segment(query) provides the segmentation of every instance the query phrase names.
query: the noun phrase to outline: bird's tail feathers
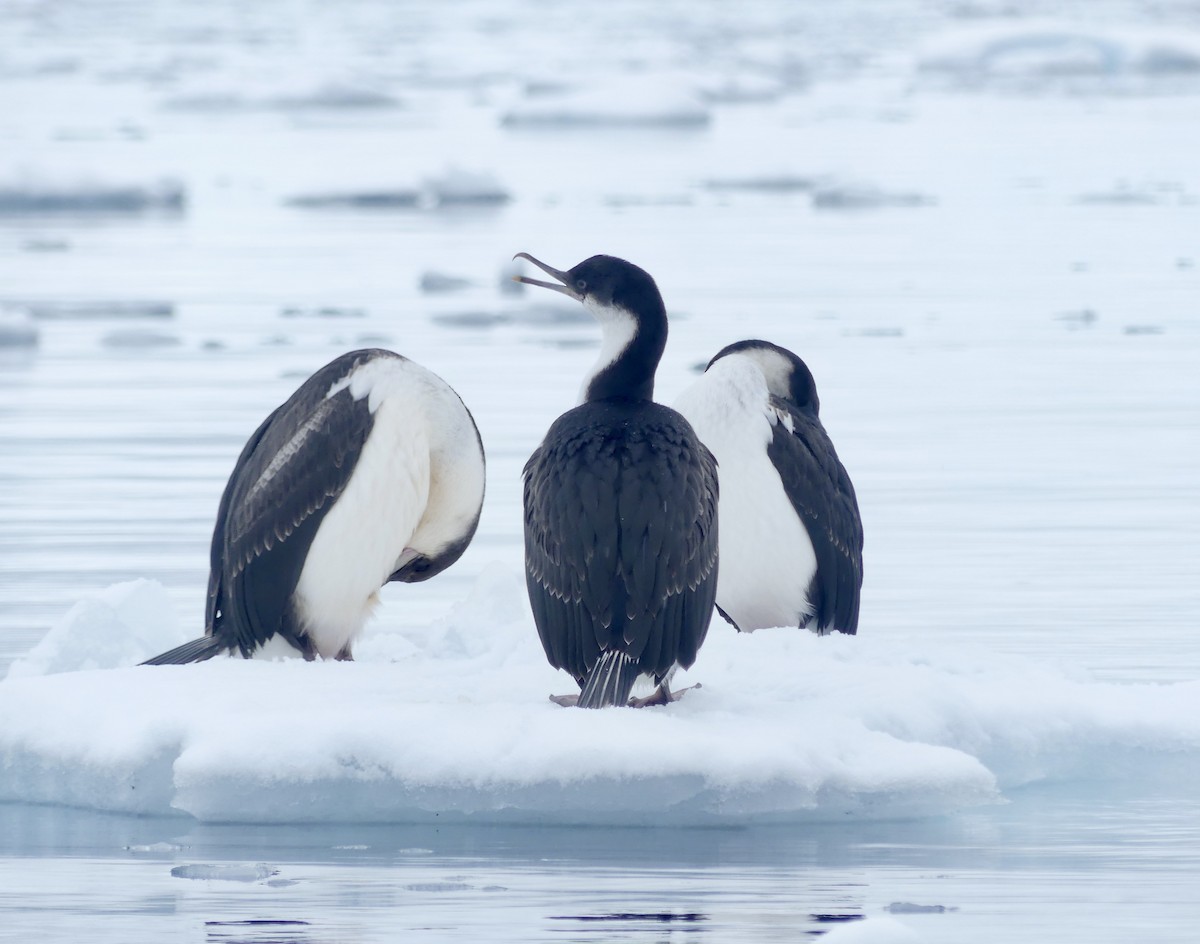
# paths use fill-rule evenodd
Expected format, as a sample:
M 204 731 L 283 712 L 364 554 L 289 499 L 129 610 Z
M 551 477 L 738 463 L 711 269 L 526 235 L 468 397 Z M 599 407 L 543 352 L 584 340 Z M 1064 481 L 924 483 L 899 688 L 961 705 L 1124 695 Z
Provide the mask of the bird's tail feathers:
M 590 672 L 579 697 L 578 706 L 582 708 L 600 708 L 613 705 L 626 706 L 635 682 L 639 674 L 639 667 L 629 654 L 614 650 L 608 650 L 603 653 Z
M 186 643 L 145 661 L 141 665 L 155 665 L 184 664 L 208 660 L 221 653 L 227 651 L 228 647 L 210 635 L 206 635 Z

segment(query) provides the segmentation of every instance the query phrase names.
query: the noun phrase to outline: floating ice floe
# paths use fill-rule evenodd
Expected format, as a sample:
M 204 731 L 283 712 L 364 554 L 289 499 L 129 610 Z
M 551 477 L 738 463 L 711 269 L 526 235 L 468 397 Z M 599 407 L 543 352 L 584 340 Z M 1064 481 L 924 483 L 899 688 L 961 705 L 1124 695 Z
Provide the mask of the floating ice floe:
M 511 199 L 511 195 L 492 174 L 449 168 L 441 173 L 427 177 L 420 184 L 409 186 L 384 186 L 297 194 L 286 199 L 287 205 L 311 209 L 364 209 L 369 210 L 448 209 L 458 207 L 492 207 L 504 205 Z
M 501 120 L 503 126 L 516 129 L 525 128 L 559 129 L 609 127 L 686 129 L 706 127 L 711 121 L 710 110 L 697 93 L 685 84 L 644 79 L 603 85 L 599 87 L 533 96 L 507 110 Z
M 1073 200 L 1076 204 L 1115 207 L 1169 205 L 1193 205 L 1197 203 L 1197 198 L 1188 192 L 1186 187 L 1180 183 L 1164 181 L 1135 183 L 1127 181 L 1119 181 L 1108 189 L 1094 190 L 1079 195 Z
M 930 206 L 936 203 L 934 198 L 920 193 L 888 191 L 873 185 L 827 181 L 816 185 L 810 190 L 812 206 L 820 210 L 864 210 L 890 208 L 909 208 Z
M 224 88 L 216 87 L 175 95 L 163 101 L 163 106 L 172 110 L 206 112 L 276 111 L 287 112 L 396 109 L 402 106 L 402 102 L 391 94 L 371 86 L 340 82 L 333 82 L 309 88 L 249 89 L 241 87 Z
M 172 180 L 165 180 L 150 184 L 112 184 L 83 181 L 68 183 L 57 183 L 23 180 L 0 182 L 0 215 L 77 214 L 132 214 L 152 212 L 180 212 L 186 207 L 186 190 L 182 183 Z
M 954 30 L 928 40 L 917 52 L 918 70 L 928 76 L 941 76 L 963 86 L 1031 87 L 1104 88 L 1114 82 L 1113 88 L 1135 90 L 1149 82 L 1159 83 L 1180 78 L 1200 79 L 1200 33 L 1176 29 L 1158 30 L 1135 27 L 1120 28 L 1094 27 L 1082 23 L 1030 20 L 1017 20 L 977 25 Z
M 53 253 L 70 251 L 71 245 L 70 240 L 50 237 L 35 237 L 24 240 L 21 244 L 21 251 L 32 253 Z
M 278 870 L 264 864 L 195 864 L 177 866 L 171 869 L 170 874 L 176 878 L 211 881 L 228 881 L 250 883 L 263 882 L 278 874 Z
M 144 328 L 129 328 L 109 332 L 102 337 L 101 342 L 103 346 L 113 349 L 132 350 L 141 350 L 156 349 L 179 346 L 182 342 L 178 335 Z
M 527 609 L 521 576 L 495 566 L 444 620 L 430 627 L 387 630 L 387 610 L 360 643 L 358 663 L 223 659 L 188 666 L 138 667 L 132 664 L 183 641 L 160 589 L 143 582 L 115 587 L 80 603 L 0 685 L 0 799 L 152 814 L 186 813 L 208 822 L 487 821 L 536 823 L 675 824 L 790 822 L 931 816 L 1002 800 L 1005 791 L 1037 781 L 1191 783 L 1200 772 L 1200 682 L 1165 685 L 1108 684 L 1025 660 L 908 639 L 891 641 L 880 628 L 865 626 L 860 637 L 820 637 L 790 628 L 739 635 L 717 619 L 696 665 L 677 684 L 703 683 L 667 708 L 588 712 L 559 708 L 546 695 L 571 690 L 575 683 L 547 666 Z
M 1161 325 L 1145 324 L 1132 324 L 1124 326 L 1123 333 L 1126 335 L 1141 336 L 1160 335 L 1164 333 L 1164 329 Z
M 918 904 L 910 902 L 894 902 L 885 906 L 884 910 L 892 914 L 941 914 L 959 910 L 954 906 L 947 906 L 939 904 L 930 905 Z
M 415 188 L 382 188 L 351 191 L 333 191 L 293 195 L 285 200 L 286 204 L 297 207 L 312 209 L 380 209 L 387 210 L 416 208 L 421 202 L 421 192 Z
M 22 308 L 0 304 L 0 349 L 25 349 L 37 347 L 40 337 L 40 333 L 29 312 Z
M 744 191 L 773 193 L 810 192 L 819 185 L 821 179 L 813 176 L 784 173 L 773 174 L 751 175 L 734 177 L 712 178 L 703 181 L 702 185 L 705 189 L 715 191 Z
M 859 210 L 904 207 L 921 207 L 936 204 L 936 199 L 918 192 L 888 190 L 873 184 L 839 179 L 831 175 L 805 175 L 782 172 L 776 173 L 752 174 L 704 179 L 699 185 L 706 190 L 721 193 L 807 194 L 813 208 L 824 210 Z
M 1065 322 L 1073 329 L 1090 327 L 1099 320 L 1099 315 L 1095 310 L 1087 308 L 1059 313 L 1053 317 L 1057 320 Z
M 761 75 L 739 74 L 712 77 L 708 76 L 699 76 L 696 89 L 703 101 L 715 104 L 742 104 L 772 102 L 777 100 L 788 91 L 787 85 L 775 78 Z
M 118 320 L 169 319 L 175 316 L 175 307 L 172 302 L 153 300 L 94 300 L 25 300 L 18 303 L 36 320 L 58 321 L 63 320 Z
M 160 841 L 155 843 L 145 844 L 137 844 L 124 847 L 126 851 L 133 853 L 143 854 L 162 855 L 171 854 L 182 851 L 187 847 L 180 844 L 170 842 Z
M 56 56 L 32 55 L 22 56 L 17 45 L 12 43 L 0 65 L 0 79 L 54 77 L 79 73 L 83 67 L 83 60 L 74 56 Z
M 433 322 L 448 327 L 474 329 L 488 329 L 501 326 L 516 325 L 542 327 L 589 325 L 595 323 L 587 311 L 579 306 L 573 306 L 542 303 L 502 310 L 474 310 L 440 313 L 432 317 Z
M 426 271 L 421 274 L 419 281 L 419 288 L 423 293 L 432 294 L 450 293 L 464 290 L 473 286 L 474 282 L 467 278 L 434 271 Z
M 438 207 L 503 205 L 511 199 L 510 195 L 493 174 L 486 172 L 474 172 L 455 167 L 450 167 L 438 174 L 429 176 L 423 181 L 421 189 L 424 202 Z
M 324 305 L 320 306 L 289 306 L 280 310 L 280 316 L 287 318 L 311 318 L 334 319 L 361 318 L 366 316 L 366 310 L 360 307 L 346 306 Z
M 684 194 L 638 193 L 618 193 L 606 195 L 603 199 L 605 205 L 617 208 L 642 207 L 689 206 L 693 201 L 689 195 Z

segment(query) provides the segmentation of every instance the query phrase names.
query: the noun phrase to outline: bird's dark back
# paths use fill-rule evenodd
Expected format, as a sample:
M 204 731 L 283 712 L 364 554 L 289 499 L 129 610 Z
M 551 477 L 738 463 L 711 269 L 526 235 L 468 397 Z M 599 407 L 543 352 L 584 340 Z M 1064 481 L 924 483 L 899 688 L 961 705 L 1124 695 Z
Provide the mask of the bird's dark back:
M 583 404 L 559 417 L 525 467 L 525 530 L 527 574 L 539 633 L 551 663 L 581 677 L 604 649 L 619 648 L 638 660 L 642 671 L 664 673 L 675 661 L 690 666 L 705 635 L 715 599 L 717 566 L 717 481 L 715 460 L 680 413 L 646 400 L 607 399 Z

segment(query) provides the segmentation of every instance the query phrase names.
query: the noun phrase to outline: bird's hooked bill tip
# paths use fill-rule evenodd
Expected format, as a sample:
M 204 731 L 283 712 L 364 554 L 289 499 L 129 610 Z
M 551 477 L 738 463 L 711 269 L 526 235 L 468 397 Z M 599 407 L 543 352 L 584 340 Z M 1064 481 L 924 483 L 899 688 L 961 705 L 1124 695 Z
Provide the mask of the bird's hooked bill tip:
M 534 258 L 524 251 L 515 253 L 511 261 L 524 260 L 532 262 L 536 265 L 541 265 Z M 511 275 L 511 280 L 520 283 L 527 283 L 531 281 L 521 274 L 519 273 Z
M 577 300 L 583 300 L 581 295 L 569 287 L 570 276 L 566 273 L 556 269 L 542 262 L 526 252 L 519 252 L 513 256 L 513 260 L 522 259 L 531 263 L 538 268 L 557 279 L 558 283 L 549 282 L 525 276 L 521 274 L 513 274 L 512 280 L 521 283 L 547 288 L 559 292 Z

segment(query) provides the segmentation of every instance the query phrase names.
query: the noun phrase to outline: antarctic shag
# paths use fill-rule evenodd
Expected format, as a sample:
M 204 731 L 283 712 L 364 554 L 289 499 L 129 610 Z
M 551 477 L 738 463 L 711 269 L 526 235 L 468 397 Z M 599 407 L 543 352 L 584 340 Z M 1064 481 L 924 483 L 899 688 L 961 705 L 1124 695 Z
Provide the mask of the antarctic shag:
M 417 582 L 431 578 L 458 560 L 476 531 L 484 495 L 485 459 L 474 419 L 454 390 L 435 374 L 396 353 L 374 349 L 349 352 L 319 370 L 263 422 L 244 447 L 221 498 L 213 538 L 204 636 L 151 659 L 146 665 L 201 661 L 227 651 L 247 657 L 278 636 L 306 657 L 351 659 L 352 646 L 378 600 L 377 592 L 386 581 Z
M 517 280 L 555 290 L 581 302 L 602 326 L 603 342 L 598 360 L 582 384 L 580 405 L 558 417 L 524 468 L 524 522 L 527 587 L 538 632 L 550 664 L 568 671 L 580 685 L 580 694 L 554 700 L 587 708 L 665 703 L 675 698 L 668 685 L 676 667 L 691 667 L 708 630 L 717 586 L 718 556 L 716 463 L 687 421 L 675 411 L 652 401 L 655 372 L 666 343 L 668 318 L 655 281 L 641 268 L 611 256 L 595 255 L 567 271 L 559 271 L 524 253 L 518 254 L 558 281 L 554 283 L 518 276 Z M 647 698 L 629 699 L 637 677 L 647 675 L 656 688 Z
M 724 348 L 709 363 L 704 374 L 677 399 L 675 405 L 718 459 L 721 479 L 720 516 L 721 569 L 716 602 L 723 616 L 742 631 L 778 626 L 809 627 L 822 634 L 834 631 L 853 634 L 857 631 L 862 576 L 863 531 L 854 488 L 819 418 L 819 401 L 813 377 L 804 362 L 791 351 L 762 340 L 744 340 Z

